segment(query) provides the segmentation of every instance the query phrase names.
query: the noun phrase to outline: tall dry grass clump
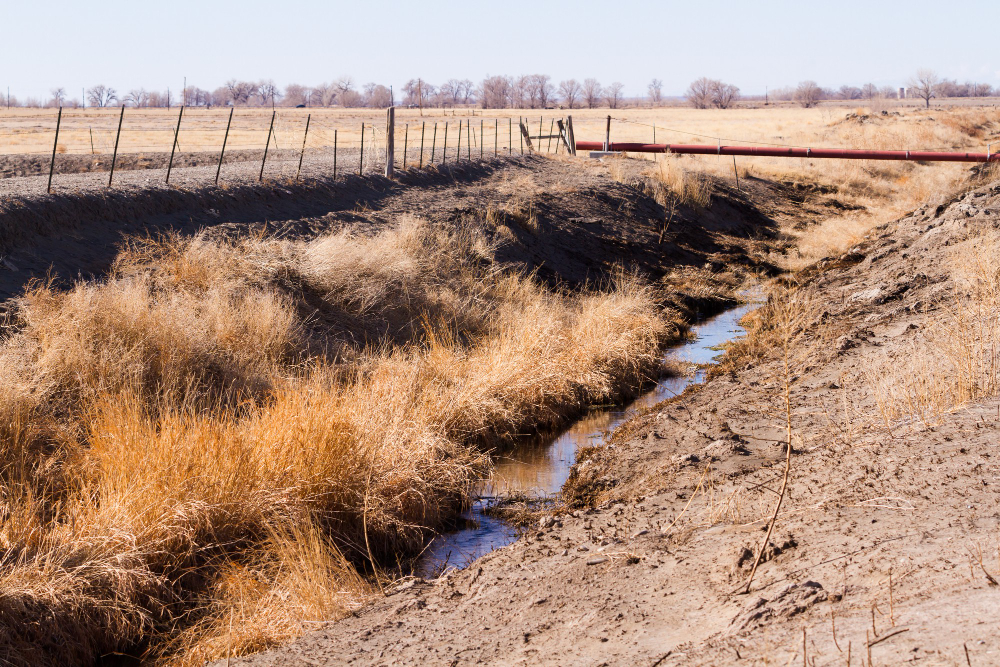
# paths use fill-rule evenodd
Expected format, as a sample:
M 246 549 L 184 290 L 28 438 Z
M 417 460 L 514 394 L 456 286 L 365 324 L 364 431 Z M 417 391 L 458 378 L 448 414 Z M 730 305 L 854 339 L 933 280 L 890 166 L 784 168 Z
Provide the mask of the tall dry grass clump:
M 659 348 L 671 332 L 652 291 L 629 276 L 617 276 L 602 289 L 574 295 L 552 291 L 522 272 L 493 262 L 494 241 L 474 228 L 444 229 L 409 217 L 378 231 L 345 230 L 313 240 L 173 238 L 132 242 L 104 282 L 82 282 L 65 291 L 37 283 L 17 302 L 13 331 L 0 344 L 0 445 L 3 449 L 0 599 L 0 659 L 13 665 L 87 663 L 110 651 L 134 652 L 165 664 L 192 664 L 260 649 L 301 633 L 310 622 L 344 615 L 372 594 L 381 566 L 405 560 L 467 504 L 473 483 L 488 472 L 487 448 L 559 422 L 591 403 L 616 400 L 659 372 Z
M 662 186 L 671 197 L 681 204 L 698 209 L 707 208 L 711 202 L 711 189 L 708 181 L 703 174 L 696 170 L 685 168 L 677 156 L 668 154 L 662 160 L 658 160 L 653 168 L 648 172 L 654 181 Z M 659 201 L 660 205 L 666 205 L 666 201 Z M 663 197 L 656 197 L 659 200 Z
M 889 429 L 934 425 L 950 412 L 965 404 L 1000 394 L 1000 258 L 1000 233 L 990 231 L 972 237 L 956 247 L 952 257 L 952 272 L 957 287 L 939 317 L 926 326 L 902 358 L 884 358 L 866 373 L 882 423 Z

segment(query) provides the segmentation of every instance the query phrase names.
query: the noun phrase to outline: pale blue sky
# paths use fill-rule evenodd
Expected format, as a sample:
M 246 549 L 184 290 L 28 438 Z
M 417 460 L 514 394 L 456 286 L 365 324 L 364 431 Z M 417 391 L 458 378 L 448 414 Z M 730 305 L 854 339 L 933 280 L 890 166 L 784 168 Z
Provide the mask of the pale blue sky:
M 186 75 L 189 84 L 212 90 L 231 77 L 310 85 L 349 73 L 359 85 L 371 80 L 398 88 L 408 79 L 420 76 L 436 85 L 451 77 L 479 80 L 488 74 L 548 73 L 557 81 L 594 76 L 604 83 L 622 81 L 629 96 L 644 94 L 650 78 L 663 79 L 665 95 L 681 94 L 691 80 L 704 75 L 735 83 L 747 95 L 813 78 L 822 86 L 866 83 L 901 85 L 921 66 L 936 70 L 941 76 L 1000 85 L 997 33 L 1000 26 L 1000 2 L 913 0 L 902 2 L 840 0 L 828 2 L 769 0 L 642 1 L 634 0 L 506 0 L 491 3 L 449 0 L 340 2 L 332 1 L 94 0 L 90 2 L 0 0 L 0 23 L 3 27 L 0 87 L 9 85 L 13 96 L 47 98 L 52 87 L 63 86 L 71 97 L 79 97 L 81 87 L 103 82 L 123 92 L 135 87 L 180 90 Z

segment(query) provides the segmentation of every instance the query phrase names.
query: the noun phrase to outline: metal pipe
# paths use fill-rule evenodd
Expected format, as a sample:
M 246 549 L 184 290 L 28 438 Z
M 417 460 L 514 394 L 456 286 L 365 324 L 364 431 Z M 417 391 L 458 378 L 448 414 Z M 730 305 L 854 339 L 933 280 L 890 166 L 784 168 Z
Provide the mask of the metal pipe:
M 1000 153 L 947 152 L 933 151 L 892 151 L 810 148 L 793 148 L 742 146 L 679 144 L 658 144 L 615 142 L 608 145 L 607 150 L 621 152 L 691 154 L 702 155 L 725 155 L 759 157 L 780 157 L 904 161 L 981 162 L 991 162 L 1000 161 Z M 604 143 L 595 141 L 577 141 L 576 150 L 605 151 Z

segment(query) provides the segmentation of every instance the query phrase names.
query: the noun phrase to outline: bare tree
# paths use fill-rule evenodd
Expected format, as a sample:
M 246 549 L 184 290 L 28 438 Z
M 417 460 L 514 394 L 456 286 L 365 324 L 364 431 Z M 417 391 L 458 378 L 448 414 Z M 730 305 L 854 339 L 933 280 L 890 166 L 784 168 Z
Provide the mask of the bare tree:
M 861 98 L 868 100 L 872 100 L 878 96 L 878 87 L 873 83 L 868 83 L 864 84 L 861 88 Z
M 335 102 L 337 92 L 335 85 L 328 83 L 322 83 L 312 88 L 309 104 L 316 106 L 328 107 Z
M 300 105 L 308 105 L 311 94 L 311 88 L 297 84 L 289 84 L 285 89 L 283 97 L 283 102 L 285 106 L 296 107 Z
M 420 109 L 421 115 L 424 105 L 426 96 L 428 96 L 428 88 L 434 88 L 418 77 L 417 79 L 412 79 L 405 84 L 403 88 L 404 96 L 404 103 L 409 105 L 416 106 Z
M 712 102 L 717 108 L 724 109 L 730 108 L 739 98 L 740 94 L 739 88 L 732 84 L 727 84 L 720 81 L 716 81 L 713 89 Z
M 712 104 L 712 98 L 715 85 L 715 81 L 706 77 L 701 77 L 690 84 L 685 94 L 685 96 L 691 105 L 698 109 L 704 109 L 709 108 Z
M 247 105 L 251 97 L 256 91 L 256 84 L 250 82 L 231 79 L 225 83 L 229 99 L 234 106 L 241 105 Z
M 534 74 L 536 92 L 539 106 L 542 108 L 548 108 L 555 91 L 554 86 L 550 83 L 550 75 Z
M 593 109 L 599 106 L 603 93 L 603 89 L 600 83 L 595 78 L 589 78 L 584 81 L 582 89 L 583 98 L 589 108 Z
M 662 100 L 662 81 L 654 78 L 648 86 L 648 94 L 651 104 L 658 105 Z
M 51 90 L 52 98 L 51 104 L 55 107 L 61 107 L 65 104 L 66 96 L 65 89 L 61 87 Z
M 143 88 L 131 90 L 124 98 L 124 103 L 129 104 L 135 107 L 145 107 L 149 106 L 149 93 Z
M 908 84 L 909 92 L 914 96 L 925 100 L 925 107 L 929 109 L 929 100 L 937 96 L 937 89 L 940 81 L 938 75 L 933 70 L 927 69 L 920 69 L 913 78 L 910 79 Z
M 353 108 L 365 106 L 365 101 L 362 95 L 358 91 L 351 89 L 339 93 L 337 99 L 339 104 L 344 107 Z
M 443 101 L 447 104 L 454 106 L 463 102 L 463 82 L 456 79 L 450 79 L 440 86 L 439 91 Z
M 506 108 L 512 103 L 514 82 L 510 76 L 488 76 L 480 83 L 478 95 L 480 103 L 483 108 Z
M 388 108 L 392 104 L 391 96 L 391 92 L 388 87 L 380 84 L 370 83 L 364 86 L 365 96 L 365 101 L 368 106 L 376 108 Z
M 822 96 L 822 91 L 816 82 L 810 80 L 800 82 L 797 87 L 794 94 L 794 100 L 805 108 L 810 108 L 816 106 L 819 102 Z
M 685 95 L 690 104 L 698 109 L 705 109 L 710 107 L 713 103 L 713 97 L 717 81 L 705 77 L 701 77 L 689 85 Z
M 337 90 L 338 94 L 342 95 L 346 93 L 354 91 L 354 82 L 352 77 L 348 76 L 342 76 L 334 82 L 333 86 Z
M 105 107 L 113 103 L 118 100 L 116 90 L 103 84 L 99 84 L 87 90 L 87 99 L 91 106 L 101 107 Z
M 469 79 L 459 80 L 457 87 L 457 93 L 461 103 L 466 104 L 474 103 L 476 89 L 475 84 Z
M 560 81 L 558 89 L 558 94 L 562 99 L 565 106 L 570 109 L 575 108 L 576 103 L 581 93 L 581 88 L 579 83 L 574 79 Z
M 608 104 L 611 109 L 617 109 L 623 98 L 624 85 L 619 82 L 614 82 L 605 89 L 605 98 Z
M 837 96 L 842 99 L 847 100 L 854 100 L 862 98 L 862 92 L 860 88 L 847 85 L 843 85 L 837 92 Z
M 269 105 L 274 106 L 281 96 L 280 91 L 272 80 L 266 80 L 258 83 L 256 87 L 255 93 L 262 105 Z

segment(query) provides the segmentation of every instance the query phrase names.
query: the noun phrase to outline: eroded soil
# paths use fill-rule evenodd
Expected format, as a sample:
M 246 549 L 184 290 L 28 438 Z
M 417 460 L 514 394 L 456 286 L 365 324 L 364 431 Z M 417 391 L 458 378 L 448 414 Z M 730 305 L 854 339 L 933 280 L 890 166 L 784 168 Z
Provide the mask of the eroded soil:
M 799 293 L 817 308 L 806 334 L 796 345 L 798 360 L 790 376 L 783 373 L 783 356 L 773 349 L 753 364 L 732 363 L 706 385 L 660 405 L 621 427 L 608 447 L 588 452 L 567 491 L 568 509 L 543 518 L 517 542 L 433 581 L 410 579 L 350 618 L 323 625 L 290 646 L 231 662 L 239 665 L 436 664 L 712 665 L 725 664 L 869 664 L 1000 664 L 1000 532 L 1000 469 L 996 460 L 1000 401 L 992 399 L 957 410 L 932 423 L 882 425 L 866 373 L 888 359 L 904 359 L 962 296 L 954 277 L 954 250 L 1000 225 L 1000 184 L 922 208 L 880 229 L 841 258 L 827 260 L 805 273 Z M 786 432 L 782 397 L 785 377 L 790 378 L 794 450 L 788 495 L 749 594 L 742 592 L 781 482 Z

